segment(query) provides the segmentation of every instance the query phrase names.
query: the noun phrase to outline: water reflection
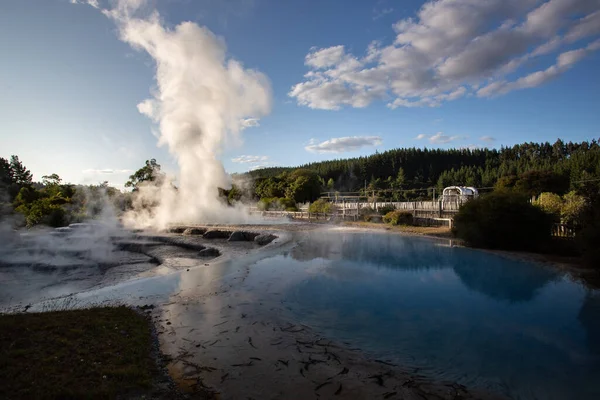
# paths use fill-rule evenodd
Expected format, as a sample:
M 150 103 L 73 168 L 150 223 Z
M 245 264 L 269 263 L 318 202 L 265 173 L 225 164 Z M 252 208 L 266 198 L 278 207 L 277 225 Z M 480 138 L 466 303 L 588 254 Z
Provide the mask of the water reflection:
M 387 268 L 397 268 L 422 270 L 447 268 L 452 266 L 448 263 L 450 254 L 452 250 L 447 244 L 448 241 L 442 240 L 435 242 L 436 246 L 432 246 L 432 240 L 417 238 L 410 240 L 404 240 L 401 236 L 379 233 L 359 234 L 341 231 L 337 232 L 322 231 L 312 233 L 298 244 L 290 253 L 292 258 L 299 261 L 309 261 L 318 258 L 333 260 L 348 260 L 363 262 Z
M 585 329 L 586 331 L 586 336 L 589 348 L 594 354 L 600 355 L 600 293 L 596 291 L 587 293 L 580 311 L 578 317 L 579 320 Z
M 513 261 L 509 262 L 504 258 L 449 245 L 449 240 L 434 240 L 423 238 L 410 238 L 382 233 L 367 233 L 335 232 L 313 232 L 290 251 L 290 256 L 296 261 L 309 261 L 320 258 L 330 260 L 359 262 L 383 268 L 422 271 L 452 268 L 464 285 L 470 289 L 495 299 L 511 302 L 531 301 L 545 285 L 559 277 L 557 272 L 548 268 L 529 268 L 525 262 Z
M 474 255 L 467 251 L 460 257 L 455 257 L 453 269 L 464 285 L 470 289 L 486 295 L 493 299 L 511 302 L 524 302 L 531 301 L 545 285 L 559 277 L 557 272 L 549 268 L 532 268 L 521 262 L 508 262 L 500 257 L 487 257 L 483 254 Z
M 265 288 L 264 282 L 272 282 L 267 291 L 282 293 L 282 301 L 293 317 L 321 331 L 324 335 L 357 345 L 376 357 L 391 359 L 439 379 L 447 379 L 501 393 L 514 398 L 533 399 L 593 399 L 600 398 L 600 382 L 596 379 L 600 362 L 597 339 L 600 335 L 600 295 L 596 292 L 590 294 L 583 288 L 550 269 L 476 250 L 446 246 L 443 241 L 393 235 L 349 232 L 314 232 L 286 256 L 279 256 L 260 261 L 251 267 L 249 280 L 257 283 L 250 289 Z

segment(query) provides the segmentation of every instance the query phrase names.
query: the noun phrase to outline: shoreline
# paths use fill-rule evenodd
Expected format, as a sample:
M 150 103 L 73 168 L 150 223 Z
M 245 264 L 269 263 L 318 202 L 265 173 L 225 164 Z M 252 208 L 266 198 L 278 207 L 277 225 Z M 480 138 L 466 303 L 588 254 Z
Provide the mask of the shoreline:
M 277 291 L 268 280 L 256 281 L 252 274 L 253 264 L 261 259 L 285 252 L 298 236 L 314 230 L 345 229 L 427 237 L 436 240 L 451 240 L 448 229 L 424 227 L 391 227 L 384 224 L 361 223 L 355 224 L 334 224 L 293 222 L 284 224 L 238 225 L 196 225 L 216 230 L 233 230 L 271 233 L 279 237 L 264 247 L 219 239 L 205 240 L 179 234 L 164 234 L 165 237 L 180 237 L 175 242 L 196 241 L 219 248 L 222 255 L 204 263 L 166 275 L 176 285 L 159 295 L 146 294 L 132 299 L 130 306 L 153 304 L 153 309 L 149 311 L 162 354 L 168 363 L 169 376 L 185 394 L 207 398 L 278 398 L 301 399 L 318 397 L 341 399 L 369 398 L 446 399 L 500 399 L 501 395 L 419 374 L 419 369 L 374 358 L 365 350 L 351 348 L 349 343 L 340 343 L 323 338 L 311 327 L 299 324 L 296 318 L 288 313 L 284 304 L 264 294 Z M 486 250 L 482 250 L 510 258 L 545 264 L 536 254 Z M 121 291 L 148 284 L 127 280 Z M 152 282 L 165 282 L 161 276 L 152 276 Z M 554 260 L 546 265 L 554 268 L 560 265 Z
M 544 267 L 556 269 L 567 274 L 571 278 L 583 284 L 590 289 L 600 289 L 600 272 L 589 267 L 583 266 L 580 258 L 572 256 L 564 256 L 549 254 L 528 252 L 524 251 L 500 250 L 470 247 L 465 245 L 461 240 L 453 237 L 449 229 L 444 227 L 423 227 L 401 226 L 387 226 L 382 223 L 356 222 L 344 222 L 342 226 L 346 226 L 352 228 L 376 231 L 384 231 L 393 234 L 427 237 L 433 239 L 445 239 L 451 241 L 452 246 L 456 246 L 465 247 L 474 250 L 487 252 L 514 260 L 538 264 Z

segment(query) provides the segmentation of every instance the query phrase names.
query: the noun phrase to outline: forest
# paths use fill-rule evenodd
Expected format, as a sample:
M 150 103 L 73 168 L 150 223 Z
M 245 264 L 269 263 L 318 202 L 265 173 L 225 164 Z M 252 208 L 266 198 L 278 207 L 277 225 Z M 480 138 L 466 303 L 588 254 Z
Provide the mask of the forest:
M 277 167 L 260 169 L 248 172 L 244 176 L 251 177 L 253 182 L 251 196 L 258 198 L 287 197 L 292 193 L 288 189 L 295 184 L 299 173 L 308 178 L 311 174 L 319 180 L 322 191 L 355 192 L 373 194 L 396 201 L 422 199 L 430 199 L 433 188 L 440 190 L 447 186 L 458 185 L 472 186 L 486 191 L 498 187 L 526 186 L 534 196 L 544 192 L 562 194 L 579 188 L 582 182 L 600 178 L 600 145 L 596 139 L 577 143 L 563 141 L 559 139 L 554 143 L 524 143 L 498 149 L 448 149 L 406 148 L 390 150 L 363 157 L 316 162 L 292 168 Z M 299 196 L 295 201 L 304 200 L 304 196 Z M 312 195 L 309 200 L 315 200 L 318 196 Z

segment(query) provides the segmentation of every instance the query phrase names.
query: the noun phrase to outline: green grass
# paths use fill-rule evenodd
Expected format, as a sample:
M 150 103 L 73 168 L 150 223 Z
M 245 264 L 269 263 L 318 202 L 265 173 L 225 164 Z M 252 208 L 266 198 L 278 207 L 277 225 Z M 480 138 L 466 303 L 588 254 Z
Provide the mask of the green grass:
M 121 306 L 38 313 L 6 314 L 0 316 L 0 394 L 0 399 L 103 398 L 126 397 L 148 393 L 152 390 L 153 382 L 160 372 L 153 354 L 153 344 L 151 322 L 147 318 L 131 309 Z

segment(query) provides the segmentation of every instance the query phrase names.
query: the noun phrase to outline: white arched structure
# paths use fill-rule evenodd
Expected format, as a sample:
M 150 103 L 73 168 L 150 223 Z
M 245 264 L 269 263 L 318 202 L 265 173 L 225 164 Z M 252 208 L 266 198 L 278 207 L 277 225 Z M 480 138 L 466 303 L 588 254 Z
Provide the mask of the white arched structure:
M 442 201 L 447 202 L 454 201 L 458 201 L 463 202 L 478 197 L 478 190 L 473 187 L 455 186 L 445 187 L 442 194 Z

